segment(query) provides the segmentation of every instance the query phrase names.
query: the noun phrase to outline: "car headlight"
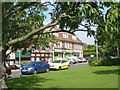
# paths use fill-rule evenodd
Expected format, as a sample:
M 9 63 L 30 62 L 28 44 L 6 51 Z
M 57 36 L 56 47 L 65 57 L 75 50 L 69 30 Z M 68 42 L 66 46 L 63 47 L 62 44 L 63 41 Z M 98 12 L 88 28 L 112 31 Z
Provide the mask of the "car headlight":
M 34 68 L 29 67 L 31 68 L 28 68 L 28 70 L 32 70 Z
M 21 66 L 20 69 L 22 69 Z

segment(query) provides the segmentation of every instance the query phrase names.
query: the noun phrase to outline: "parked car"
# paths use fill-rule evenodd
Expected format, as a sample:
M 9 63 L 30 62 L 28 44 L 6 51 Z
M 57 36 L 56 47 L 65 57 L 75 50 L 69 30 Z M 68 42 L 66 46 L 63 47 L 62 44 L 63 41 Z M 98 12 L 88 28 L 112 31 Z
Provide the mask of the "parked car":
M 6 69 L 6 77 L 10 77 L 8 76 L 12 74 L 12 73 L 11 69 L 12 68 L 8 67 Z
M 59 60 L 55 60 L 51 63 L 50 64 L 50 69 L 58 69 L 56 70 L 61 69 L 68 69 L 69 67 L 69 61 L 65 60 L 61 60 L 63 59 Z
M 68 60 L 70 64 L 74 64 L 77 63 L 77 60 L 71 57 L 67 58 L 67 60 Z
M 83 62 L 83 58 L 79 58 L 81 57 L 77 58 L 77 60 L 80 64 L 81 63 Z
M 84 58 L 83 57 L 83 62 L 87 62 L 88 61 Z
M 42 72 L 48 72 L 49 70 L 49 64 L 46 63 L 42 61 L 32 61 L 30 62 L 26 65 L 21 67 L 20 70 L 21 68 L 21 74 L 36 74 Z
M 84 58 L 77 58 L 77 60 L 80 64 L 82 62 L 86 62 L 88 61 Z

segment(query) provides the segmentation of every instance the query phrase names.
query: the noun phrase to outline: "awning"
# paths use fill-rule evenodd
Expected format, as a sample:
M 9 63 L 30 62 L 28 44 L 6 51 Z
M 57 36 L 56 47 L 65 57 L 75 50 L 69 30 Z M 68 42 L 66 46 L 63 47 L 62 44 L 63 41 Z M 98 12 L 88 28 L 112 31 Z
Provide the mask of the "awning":
M 24 54 L 23 55 L 21 51 L 20 56 L 23 58 L 30 58 L 30 52 L 27 52 Z M 19 58 L 19 52 L 16 52 L 15 55 L 16 58 Z

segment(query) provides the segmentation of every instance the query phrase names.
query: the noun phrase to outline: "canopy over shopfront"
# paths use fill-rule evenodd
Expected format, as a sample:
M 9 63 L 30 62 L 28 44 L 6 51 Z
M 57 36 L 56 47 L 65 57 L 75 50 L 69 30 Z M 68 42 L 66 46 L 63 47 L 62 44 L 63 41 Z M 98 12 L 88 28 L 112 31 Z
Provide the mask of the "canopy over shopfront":
M 22 52 L 17 52 L 15 54 L 16 59 L 17 58 L 19 58 L 19 53 L 20 53 L 21 60 L 22 58 L 26 59 L 30 59 L 30 52 L 27 52 L 23 54 Z

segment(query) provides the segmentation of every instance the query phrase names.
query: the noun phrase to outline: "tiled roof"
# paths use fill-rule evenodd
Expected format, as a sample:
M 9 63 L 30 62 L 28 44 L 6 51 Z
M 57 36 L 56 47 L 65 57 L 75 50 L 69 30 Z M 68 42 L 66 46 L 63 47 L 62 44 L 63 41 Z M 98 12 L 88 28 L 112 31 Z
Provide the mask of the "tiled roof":
M 57 38 L 58 40 L 71 42 L 76 43 L 81 43 L 82 45 L 82 42 L 78 37 L 74 35 L 76 38 L 76 40 L 72 39 L 72 34 L 68 33 L 69 37 L 68 35 L 68 38 L 64 38 L 62 34 L 64 33 L 63 31 L 63 33 L 59 33 L 59 36 Z M 60 30 L 60 28 L 54 28 L 54 30 Z

